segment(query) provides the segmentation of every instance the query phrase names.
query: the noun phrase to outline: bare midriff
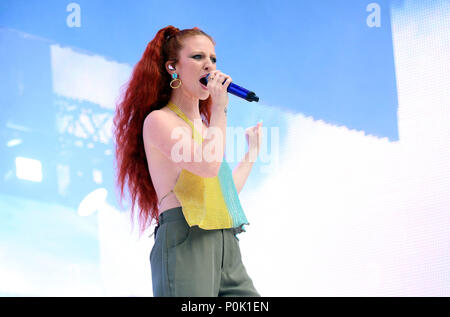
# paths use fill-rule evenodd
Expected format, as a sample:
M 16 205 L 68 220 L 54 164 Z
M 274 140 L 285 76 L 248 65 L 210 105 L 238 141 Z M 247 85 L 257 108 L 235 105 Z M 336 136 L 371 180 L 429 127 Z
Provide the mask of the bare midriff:
M 175 163 L 166 158 L 157 148 L 151 146 L 149 153 L 149 170 L 157 196 L 159 207 L 159 213 L 169 209 L 182 206 L 181 205 L 173 191 L 171 191 L 175 185 L 181 169 L 177 167 Z
M 177 207 L 181 207 L 181 205 L 176 196 L 173 192 L 170 192 L 160 203 L 159 210 L 159 214 L 169 209 L 175 208 Z

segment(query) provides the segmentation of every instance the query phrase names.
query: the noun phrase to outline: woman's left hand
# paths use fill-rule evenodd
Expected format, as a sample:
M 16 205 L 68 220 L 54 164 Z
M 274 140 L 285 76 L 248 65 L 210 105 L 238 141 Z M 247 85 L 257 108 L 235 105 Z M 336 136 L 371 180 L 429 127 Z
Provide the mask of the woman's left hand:
M 252 127 L 247 128 L 246 131 L 246 138 L 248 146 L 248 150 L 251 155 L 252 161 L 255 161 L 259 153 L 262 140 L 262 121 L 256 125 Z

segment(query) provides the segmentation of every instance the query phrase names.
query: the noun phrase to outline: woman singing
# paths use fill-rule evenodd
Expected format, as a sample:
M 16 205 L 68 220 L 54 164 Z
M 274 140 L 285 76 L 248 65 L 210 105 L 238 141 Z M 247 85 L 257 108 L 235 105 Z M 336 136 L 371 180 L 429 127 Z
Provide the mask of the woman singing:
M 116 148 L 117 180 L 122 200 L 126 182 L 132 198 L 131 217 L 136 203 L 139 208 L 139 221 L 141 233 L 149 227 L 153 219 L 156 221 L 155 242 L 150 254 L 150 260 L 154 296 L 259 296 L 243 264 L 237 236 L 248 222 L 240 203 L 238 195 L 247 179 L 259 150 L 261 141 L 261 123 L 246 130 L 248 152 L 233 172 L 224 157 L 225 153 L 228 95 L 227 90 L 232 78 L 216 69 L 215 42 L 210 36 L 197 28 L 180 30 L 171 25 L 158 31 L 134 69 L 123 98 L 117 108 L 114 119 Z M 208 80 L 206 87 L 199 80 L 207 75 Z

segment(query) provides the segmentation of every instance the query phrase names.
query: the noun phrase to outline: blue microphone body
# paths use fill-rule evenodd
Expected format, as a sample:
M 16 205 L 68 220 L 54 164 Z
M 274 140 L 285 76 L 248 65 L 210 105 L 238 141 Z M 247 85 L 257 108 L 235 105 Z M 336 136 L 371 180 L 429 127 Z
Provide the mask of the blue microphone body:
M 236 96 L 244 99 L 250 102 L 253 101 L 259 102 L 259 97 L 257 97 L 255 93 L 237 85 L 232 82 L 231 81 L 226 91 Z M 206 77 L 202 78 L 201 78 L 200 82 L 206 86 L 207 84 L 207 78 L 208 78 L 210 74 L 209 73 Z

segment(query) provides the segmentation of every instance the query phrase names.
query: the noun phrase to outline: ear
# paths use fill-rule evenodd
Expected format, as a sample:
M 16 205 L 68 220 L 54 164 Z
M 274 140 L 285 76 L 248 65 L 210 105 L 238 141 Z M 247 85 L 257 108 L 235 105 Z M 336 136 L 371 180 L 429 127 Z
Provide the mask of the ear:
M 174 71 L 175 69 L 175 68 L 171 62 L 167 61 L 165 67 L 166 65 L 166 69 L 170 72 L 170 71 Z

